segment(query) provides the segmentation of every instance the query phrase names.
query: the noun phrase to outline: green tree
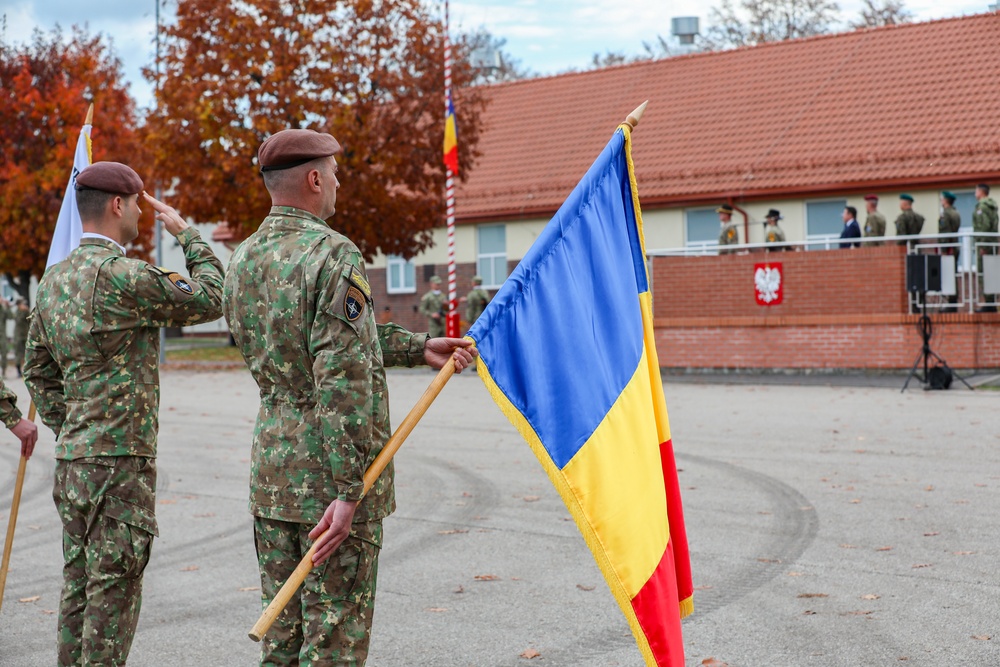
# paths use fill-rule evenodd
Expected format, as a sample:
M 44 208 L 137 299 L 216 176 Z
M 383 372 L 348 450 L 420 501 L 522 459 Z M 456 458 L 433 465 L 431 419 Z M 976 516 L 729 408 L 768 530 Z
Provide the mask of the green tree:
M 335 226 L 356 243 L 368 259 L 378 252 L 411 256 L 426 248 L 445 216 L 443 150 L 444 115 L 443 28 L 419 0 L 245 0 L 228 4 L 210 0 L 180 0 L 175 24 L 166 28 L 157 106 L 147 120 L 147 137 L 154 148 L 157 173 L 165 185 L 179 178 L 173 204 L 187 215 L 206 221 L 226 221 L 242 237 L 254 231 L 269 209 L 269 198 L 258 173 L 256 150 L 266 136 L 285 128 L 309 128 L 332 133 L 344 147 L 339 159 L 342 177 Z M 476 87 L 466 87 L 474 78 L 461 42 L 456 50 L 453 82 L 458 120 L 460 173 L 465 179 L 475 157 L 485 97 Z

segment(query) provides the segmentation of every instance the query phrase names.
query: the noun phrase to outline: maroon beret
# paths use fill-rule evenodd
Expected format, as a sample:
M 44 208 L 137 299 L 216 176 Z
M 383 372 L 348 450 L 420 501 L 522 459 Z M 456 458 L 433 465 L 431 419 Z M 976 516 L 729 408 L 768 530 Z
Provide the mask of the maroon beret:
M 280 131 L 269 137 L 259 146 L 258 157 L 261 172 L 286 169 L 302 165 L 314 159 L 332 156 L 340 151 L 340 145 L 332 135 L 305 129 L 289 129 Z
M 869 194 L 864 196 L 865 201 L 872 201 L 877 202 L 880 198 L 876 195 L 873 194 Z
M 76 190 L 91 189 L 117 194 L 137 194 L 143 191 L 143 182 L 137 173 L 126 165 L 116 162 L 96 162 L 87 167 L 79 173 L 76 179 Z

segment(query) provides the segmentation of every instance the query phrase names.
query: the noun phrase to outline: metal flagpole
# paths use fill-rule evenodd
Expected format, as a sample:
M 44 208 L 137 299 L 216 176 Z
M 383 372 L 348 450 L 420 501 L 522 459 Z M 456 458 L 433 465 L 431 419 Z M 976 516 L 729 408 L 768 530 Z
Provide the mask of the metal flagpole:
M 446 335 L 450 337 L 459 337 L 459 317 L 457 307 L 457 293 L 455 251 L 455 204 L 454 175 L 450 167 L 446 166 L 446 213 L 448 248 L 448 287 L 449 309 L 446 324 Z M 452 82 L 451 77 L 452 60 L 449 28 L 449 1 L 445 0 L 444 42 L 445 46 L 445 98 L 444 102 L 446 124 L 448 116 Z
M 160 0 L 154 0 L 156 9 L 155 10 L 156 30 L 155 34 L 156 62 L 156 105 L 159 106 L 160 52 Z M 162 221 L 154 215 L 154 234 L 156 246 L 156 263 L 158 267 L 163 265 Z M 165 360 L 166 330 L 160 326 L 159 331 L 159 363 L 163 364 Z M 157 179 L 157 186 L 155 192 L 156 199 L 162 201 L 163 195 L 159 179 Z

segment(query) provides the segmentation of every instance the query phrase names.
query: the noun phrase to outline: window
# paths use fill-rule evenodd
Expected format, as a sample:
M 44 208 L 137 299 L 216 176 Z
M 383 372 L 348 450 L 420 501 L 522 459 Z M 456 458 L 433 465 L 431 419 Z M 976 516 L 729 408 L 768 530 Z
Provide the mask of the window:
M 845 199 L 807 202 L 806 207 L 807 240 L 813 241 L 832 238 L 839 238 L 844 226 L 842 215 L 847 204 Z M 813 245 L 811 249 L 816 249 L 820 246 Z M 858 224 L 863 224 L 863 219 Z
M 483 279 L 483 287 L 489 289 L 498 289 L 507 277 L 506 228 L 502 225 L 482 225 L 478 227 L 477 232 L 478 241 L 477 272 Z
M 707 245 L 714 245 L 718 240 L 720 232 L 720 226 L 719 215 L 713 207 L 703 209 L 690 209 L 685 211 L 686 227 L 686 247 L 695 247 Z
M 957 197 L 953 207 L 959 212 L 961 219 L 961 230 L 971 230 L 973 213 L 977 202 L 974 190 L 965 190 L 963 191 L 952 191 Z M 928 227 L 926 221 L 924 231 L 928 233 L 937 233 L 937 228 L 936 224 Z
M 386 272 L 387 280 L 387 293 L 392 294 L 416 293 L 415 267 L 412 261 L 395 255 L 388 255 L 387 260 Z

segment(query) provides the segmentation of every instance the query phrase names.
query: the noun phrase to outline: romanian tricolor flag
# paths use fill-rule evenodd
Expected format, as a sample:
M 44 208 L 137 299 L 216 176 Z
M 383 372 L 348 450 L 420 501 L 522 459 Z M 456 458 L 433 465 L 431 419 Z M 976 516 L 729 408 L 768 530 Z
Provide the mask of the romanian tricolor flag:
M 444 146 L 444 164 L 450 169 L 453 174 L 457 176 L 459 170 L 458 159 L 457 128 L 454 107 L 452 100 L 450 90 L 448 93 L 448 103 L 445 123 Z
M 498 405 L 529 443 L 569 509 L 631 627 L 647 665 L 684 667 L 681 619 L 693 610 L 690 563 L 674 457 L 653 334 L 651 297 L 646 269 L 642 223 L 631 155 L 630 125 L 623 124 L 468 333 L 481 353 L 477 369 Z

